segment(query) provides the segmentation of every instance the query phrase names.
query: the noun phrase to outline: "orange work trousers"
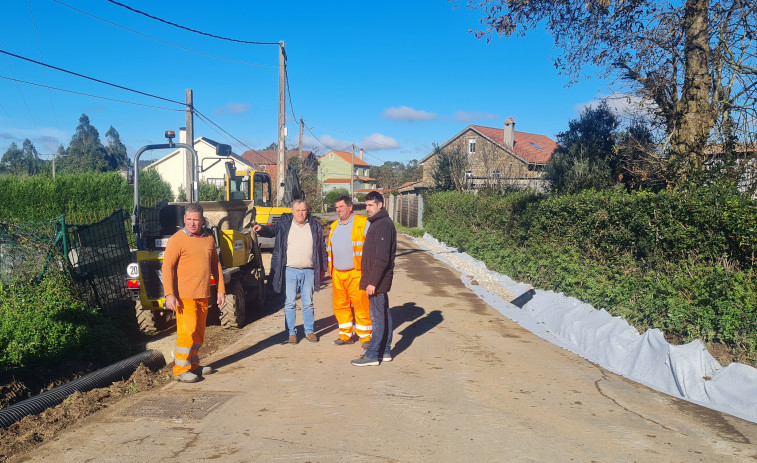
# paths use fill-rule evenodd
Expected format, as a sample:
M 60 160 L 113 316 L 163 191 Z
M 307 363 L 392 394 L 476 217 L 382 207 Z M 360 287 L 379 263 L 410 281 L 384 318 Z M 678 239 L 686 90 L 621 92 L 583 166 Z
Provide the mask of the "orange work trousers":
M 177 334 L 177 338 L 175 350 L 173 372 L 174 376 L 178 376 L 188 371 L 196 370 L 199 366 L 199 349 L 203 345 L 208 311 L 208 298 L 200 299 L 181 299 L 181 308 L 177 309 L 176 316 Z
M 352 339 L 354 321 L 355 330 L 362 344 L 371 340 L 372 326 L 370 317 L 368 296 L 365 291 L 359 289 L 361 274 L 360 270 L 341 271 L 334 269 L 332 276 L 332 287 L 333 291 L 332 302 L 334 312 L 339 328 L 339 338 L 345 341 Z

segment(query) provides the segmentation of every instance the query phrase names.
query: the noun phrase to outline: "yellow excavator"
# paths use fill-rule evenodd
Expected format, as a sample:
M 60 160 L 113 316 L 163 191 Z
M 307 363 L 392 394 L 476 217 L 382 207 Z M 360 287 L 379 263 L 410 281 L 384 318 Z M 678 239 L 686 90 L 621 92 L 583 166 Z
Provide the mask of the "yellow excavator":
M 133 166 L 138 166 L 140 154 L 148 150 L 185 148 L 193 154 L 195 168 L 192 174 L 192 185 L 189 192 L 189 202 L 198 202 L 203 206 L 207 231 L 214 236 L 222 267 L 227 296 L 223 307 L 216 307 L 216 283 L 212 279 L 210 303 L 211 319 L 216 313 L 221 325 L 227 327 L 239 327 L 244 324 L 248 301 L 258 308 L 262 308 L 265 298 L 265 272 L 257 236 L 251 229 L 256 222 L 269 223 L 276 214 L 276 208 L 270 207 L 270 175 L 259 172 L 231 177 L 227 181 L 227 201 L 199 201 L 198 180 L 199 163 L 197 153 L 192 146 L 182 143 L 173 143 L 174 132 L 169 131 L 165 133 L 169 143 L 144 146 L 136 153 Z M 134 208 L 132 216 L 132 229 L 136 236 L 136 261 L 127 266 L 127 286 L 135 303 L 137 321 L 141 331 L 149 333 L 159 331 L 174 314 L 165 307 L 163 288 L 162 262 L 168 238 L 183 227 L 183 218 L 186 202 L 172 202 L 155 211 L 147 211 L 140 207 L 139 196 L 139 175 L 135 171 L 134 180 Z M 230 145 L 219 145 L 217 155 L 223 159 L 231 155 Z M 244 186 L 244 175 L 252 179 L 252 188 Z M 260 191 L 260 197 L 255 194 L 255 187 Z M 238 192 L 243 192 L 246 196 L 241 198 Z

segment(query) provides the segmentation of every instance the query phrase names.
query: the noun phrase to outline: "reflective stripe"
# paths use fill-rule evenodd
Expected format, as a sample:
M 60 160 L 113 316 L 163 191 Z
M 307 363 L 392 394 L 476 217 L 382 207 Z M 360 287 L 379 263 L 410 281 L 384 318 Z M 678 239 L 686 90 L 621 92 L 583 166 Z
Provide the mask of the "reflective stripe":
M 371 335 L 371 333 L 366 333 L 364 334 L 358 333 L 359 338 L 363 338 L 370 337 Z
M 175 351 L 177 354 L 188 355 L 190 354 L 192 349 L 190 348 L 176 346 L 176 350 Z
M 354 325 L 350 322 L 349 323 L 345 323 L 339 324 L 339 328 L 341 329 L 344 328 L 350 328 Z
M 193 356 L 188 360 L 192 363 L 199 363 L 199 356 Z
M 355 325 L 357 329 L 365 331 L 372 331 L 372 327 L 371 325 L 365 326 L 367 325 L 361 325 L 357 324 Z
M 195 344 L 192 346 L 192 350 L 195 351 L 199 351 L 199 349 L 203 346 L 200 344 Z
M 175 359 L 174 360 L 175 365 L 180 366 L 190 366 L 191 364 L 189 360 Z
M 362 251 L 358 252 L 354 252 L 353 255 L 356 256 L 361 256 L 363 255 Z
M 354 246 L 360 246 L 364 245 L 364 241 L 353 241 L 352 244 Z

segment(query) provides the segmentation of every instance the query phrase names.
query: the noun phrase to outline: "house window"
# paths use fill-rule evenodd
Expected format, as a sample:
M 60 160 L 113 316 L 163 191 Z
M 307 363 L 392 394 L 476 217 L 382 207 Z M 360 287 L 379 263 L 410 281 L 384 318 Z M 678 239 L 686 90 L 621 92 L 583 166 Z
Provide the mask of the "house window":
M 475 154 L 476 150 L 476 139 L 468 139 L 468 154 Z
M 331 153 L 330 154 L 329 160 L 332 161 L 334 160 L 334 155 L 335 154 Z
M 501 179 L 502 177 L 501 171 L 493 171 L 491 175 L 492 179 L 497 180 Z

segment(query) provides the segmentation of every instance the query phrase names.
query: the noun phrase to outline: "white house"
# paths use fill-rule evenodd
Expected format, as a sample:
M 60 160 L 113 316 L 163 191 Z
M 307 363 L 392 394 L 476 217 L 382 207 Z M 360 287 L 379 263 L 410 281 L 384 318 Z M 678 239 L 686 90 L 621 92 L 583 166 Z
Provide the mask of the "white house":
M 220 158 L 216 152 L 220 143 L 205 137 L 199 137 L 194 140 L 193 146 L 197 152 L 200 169 L 198 180 L 224 187 L 225 171 L 224 161 L 233 160 L 236 166 L 236 170 L 252 170 L 254 167 L 242 157 L 233 153 L 227 158 Z M 177 149 L 164 157 L 152 163 L 145 168 L 157 171 L 160 175 L 171 187 L 174 197 L 178 197 L 180 187 L 187 193 L 188 189 L 186 184 L 187 158 L 184 149 Z M 180 128 L 179 143 L 186 143 L 186 128 Z

